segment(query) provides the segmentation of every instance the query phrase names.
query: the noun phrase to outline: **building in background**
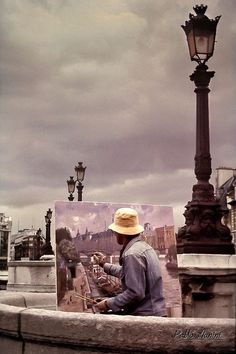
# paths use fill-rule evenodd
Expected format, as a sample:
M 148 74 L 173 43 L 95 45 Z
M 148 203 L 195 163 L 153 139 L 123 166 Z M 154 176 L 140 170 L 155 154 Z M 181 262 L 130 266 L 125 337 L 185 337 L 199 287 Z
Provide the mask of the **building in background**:
M 8 255 L 9 239 L 12 226 L 12 221 L 11 217 L 7 217 L 4 213 L 0 213 L 0 289 L 6 289 L 6 286 L 8 278 L 7 265 L 8 259 Z
M 39 260 L 42 254 L 42 247 L 45 241 L 45 239 L 40 228 L 37 230 L 33 228 L 29 229 L 19 230 L 17 234 L 12 235 L 11 239 L 10 250 L 10 261 L 31 260 Z
M 217 173 L 216 178 L 216 197 L 220 200 L 224 214 L 224 221 L 223 219 L 224 224 L 228 226 L 230 229 L 233 237 L 233 241 L 236 246 L 236 169 L 233 168 L 220 167 L 216 169 Z

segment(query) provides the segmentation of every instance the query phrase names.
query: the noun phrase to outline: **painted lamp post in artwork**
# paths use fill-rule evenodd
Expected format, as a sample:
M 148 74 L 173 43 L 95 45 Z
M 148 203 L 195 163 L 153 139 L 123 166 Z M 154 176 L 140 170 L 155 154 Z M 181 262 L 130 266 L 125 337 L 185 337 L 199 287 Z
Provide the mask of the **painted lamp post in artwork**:
M 70 179 L 68 180 L 67 181 L 69 197 L 68 198 L 69 201 L 73 201 L 74 199 L 74 198 L 73 194 L 75 190 L 75 185 L 77 188 L 78 194 L 78 201 L 82 201 L 82 196 L 83 186 L 82 182 L 84 179 L 86 167 L 83 166 L 83 162 L 78 162 L 78 166 L 75 166 L 76 178 L 76 180 L 75 181 L 73 176 L 70 176 Z M 77 182 L 77 186 L 76 185 Z
M 215 75 L 214 71 L 209 71 L 206 63 L 213 54 L 214 48 L 217 24 L 221 16 L 218 16 L 214 19 L 209 19 L 205 14 L 207 6 L 202 5 L 193 7 L 196 15 L 190 14 L 189 19 L 182 27 L 187 37 L 188 46 L 191 60 L 198 63 L 194 73 L 190 76 L 190 80 L 194 82 L 195 86 L 196 100 L 196 140 L 195 173 L 198 182 L 193 186 L 192 195 L 192 200 L 188 202 L 184 213 L 185 219 L 185 226 L 180 229 L 177 236 L 177 249 L 178 253 L 192 253 L 231 254 L 235 253 L 229 228 L 221 223 L 223 212 L 219 201 L 215 198 L 214 191 L 214 187 L 209 182 L 212 171 L 211 166 L 210 144 L 209 133 L 209 116 L 208 101 L 209 85 L 211 78 Z

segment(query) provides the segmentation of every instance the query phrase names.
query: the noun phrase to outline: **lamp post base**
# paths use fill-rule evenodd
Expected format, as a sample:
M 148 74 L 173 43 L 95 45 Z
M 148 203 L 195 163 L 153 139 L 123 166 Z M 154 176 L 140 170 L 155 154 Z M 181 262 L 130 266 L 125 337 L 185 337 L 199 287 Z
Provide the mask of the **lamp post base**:
M 229 228 L 221 223 L 221 221 L 223 214 L 220 203 L 215 199 L 207 201 L 198 201 L 194 200 L 188 203 L 185 208 L 186 208 L 184 215 L 186 220 L 185 226 L 180 229 L 177 235 L 177 254 L 184 253 L 223 254 L 235 254 L 235 249 L 230 232 Z
M 42 249 L 43 256 L 44 255 L 54 255 L 54 252 L 52 248 L 51 243 L 47 244 L 45 244 Z

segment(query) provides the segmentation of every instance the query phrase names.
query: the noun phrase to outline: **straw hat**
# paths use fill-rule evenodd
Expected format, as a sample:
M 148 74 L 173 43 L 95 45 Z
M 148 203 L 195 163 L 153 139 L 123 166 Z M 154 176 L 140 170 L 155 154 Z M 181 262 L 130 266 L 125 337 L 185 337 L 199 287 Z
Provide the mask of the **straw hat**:
M 125 235 L 135 235 L 140 233 L 144 231 L 144 228 L 140 225 L 139 224 L 138 214 L 135 209 L 127 208 L 119 208 L 115 213 L 114 218 L 114 222 L 107 228 L 115 232 Z

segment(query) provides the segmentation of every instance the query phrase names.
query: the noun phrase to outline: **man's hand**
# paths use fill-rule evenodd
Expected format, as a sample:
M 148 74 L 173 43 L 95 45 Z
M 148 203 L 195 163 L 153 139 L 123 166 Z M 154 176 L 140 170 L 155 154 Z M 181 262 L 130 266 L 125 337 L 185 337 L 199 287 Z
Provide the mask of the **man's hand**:
M 93 256 L 93 263 L 96 264 L 101 265 L 99 266 L 103 267 L 105 263 L 105 258 L 106 258 L 104 254 L 100 252 L 95 252 Z
M 103 300 L 101 301 L 95 305 L 101 312 L 108 312 L 109 308 L 107 304 L 107 300 Z

